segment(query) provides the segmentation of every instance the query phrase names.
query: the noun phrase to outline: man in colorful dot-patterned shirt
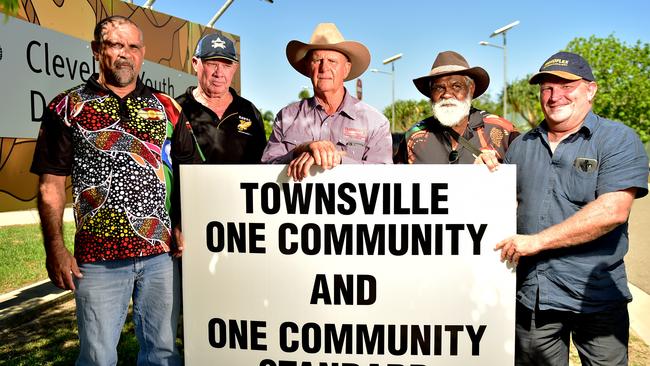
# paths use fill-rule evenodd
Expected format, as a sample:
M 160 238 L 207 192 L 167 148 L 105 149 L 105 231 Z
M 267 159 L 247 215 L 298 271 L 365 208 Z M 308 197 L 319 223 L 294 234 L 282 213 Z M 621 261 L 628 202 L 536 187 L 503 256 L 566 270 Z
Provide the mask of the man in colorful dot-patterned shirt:
M 95 28 L 92 50 L 101 70 L 84 84 L 60 94 L 49 104 L 40 130 L 31 171 L 40 175 L 39 192 L 39 208 L 47 257 L 46 264 L 49 276 L 55 286 L 75 291 L 80 342 L 78 365 L 113 365 L 117 359 L 116 348 L 129 303 L 132 297 L 137 337 L 141 348 L 137 361 L 148 360 L 147 364 L 166 365 L 181 364 L 175 344 L 180 295 L 177 260 L 173 256 L 171 208 L 173 165 L 196 162 L 198 154 L 190 128 L 173 98 L 145 86 L 138 77 L 145 53 L 142 31 L 131 20 L 116 15 L 102 20 Z M 61 230 L 62 215 L 65 202 L 65 178 L 71 174 L 76 226 L 74 256 L 64 247 Z

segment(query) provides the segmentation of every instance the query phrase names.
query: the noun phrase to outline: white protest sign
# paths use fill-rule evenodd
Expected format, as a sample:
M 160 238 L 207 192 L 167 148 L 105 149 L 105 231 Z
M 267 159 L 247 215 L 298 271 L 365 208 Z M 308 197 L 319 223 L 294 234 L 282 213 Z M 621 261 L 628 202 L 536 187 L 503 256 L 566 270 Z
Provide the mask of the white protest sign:
M 181 166 L 183 229 L 186 244 L 183 259 L 184 343 L 186 365 L 271 366 L 513 365 L 514 354 L 515 272 L 499 260 L 499 253 L 492 250 L 496 242 L 516 232 L 515 166 L 505 166 L 491 174 L 482 165 L 343 165 L 296 183 L 287 181 L 285 166 L 264 165 L 244 166 Z

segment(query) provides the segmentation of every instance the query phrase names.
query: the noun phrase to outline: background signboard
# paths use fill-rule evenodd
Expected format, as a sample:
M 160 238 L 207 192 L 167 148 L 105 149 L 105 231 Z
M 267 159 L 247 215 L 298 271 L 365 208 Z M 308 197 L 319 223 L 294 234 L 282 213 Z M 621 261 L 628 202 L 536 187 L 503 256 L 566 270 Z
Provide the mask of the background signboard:
M 497 241 L 515 233 L 515 167 L 503 166 L 494 174 L 481 166 L 419 165 L 343 165 L 299 183 L 287 182 L 285 166 L 198 166 L 181 167 L 183 227 L 186 245 L 183 257 L 183 275 L 185 356 L 187 365 L 211 364 L 276 366 L 335 365 L 513 365 L 515 301 L 515 275 L 492 249 Z
M 44 109 L 57 94 L 85 82 L 92 74 L 97 72 L 97 65 L 94 61 L 89 42 L 41 27 L 37 25 L 9 16 L 7 23 L 0 24 L 0 44 L 2 48 L 2 58 L 0 58 L 0 79 L 6 89 L 0 101 L 0 108 L 3 112 L 2 118 L 5 123 L 0 123 L 0 137 L 36 138 Z M 196 76 L 145 60 L 140 75 L 141 80 L 147 85 L 175 97 L 185 92 L 187 86 L 196 85 Z
M 201 37 L 217 30 L 119 0 L 88 1 L 84 0 L 31 0 L 19 2 L 16 17 L 6 17 L 7 21 L 0 21 L 0 84 L 4 88 L 0 104 L 2 112 L 0 116 L 0 212 L 36 208 L 38 177 L 29 171 L 35 146 L 35 141 L 40 119 L 46 104 L 57 94 L 82 83 L 94 69 L 90 45 L 95 25 L 98 21 L 112 15 L 123 15 L 134 21 L 143 30 L 146 47 L 145 62 L 140 76 L 145 83 L 173 96 L 183 93 L 187 85 L 196 83 L 191 76 L 193 69 L 191 63 L 196 44 Z M 232 87 L 240 92 L 240 67 L 233 78 Z M 233 39 L 239 54 L 240 40 L 238 36 L 224 32 Z M 68 199 L 72 196 L 67 189 Z M 66 186 L 71 187 L 68 179 Z

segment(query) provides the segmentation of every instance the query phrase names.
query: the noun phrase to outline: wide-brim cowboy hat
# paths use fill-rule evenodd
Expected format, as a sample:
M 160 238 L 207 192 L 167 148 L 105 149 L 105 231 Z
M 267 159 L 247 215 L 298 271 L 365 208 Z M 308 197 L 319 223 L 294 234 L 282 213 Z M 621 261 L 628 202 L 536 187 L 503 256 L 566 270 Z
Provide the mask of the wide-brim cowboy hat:
M 466 75 L 473 79 L 475 86 L 473 98 L 477 98 L 487 90 L 490 81 L 488 73 L 482 67 L 474 67 L 470 68 L 468 63 L 463 56 L 453 51 L 445 51 L 438 54 L 428 75 L 414 79 L 413 82 L 418 90 L 423 94 L 429 98 L 431 97 L 430 86 L 430 81 L 436 78 L 453 74 Z
M 353 80 L 365 72 L 369 65 L 371 57 L 368 49 L 361 43 L 354 41 L 346 41 L 341 34 L 334 23 L 320 23 L 315 29 L 308 44 L 295 40 L 290 41 L 287 45 L 286 50 L 287 59 L 294 69 L 305 76 L 310 77 L 307 66 L 304 60 L 310 50 L 334 50 L 345 54 L 351 64 L 351 69 L 345 81 Z

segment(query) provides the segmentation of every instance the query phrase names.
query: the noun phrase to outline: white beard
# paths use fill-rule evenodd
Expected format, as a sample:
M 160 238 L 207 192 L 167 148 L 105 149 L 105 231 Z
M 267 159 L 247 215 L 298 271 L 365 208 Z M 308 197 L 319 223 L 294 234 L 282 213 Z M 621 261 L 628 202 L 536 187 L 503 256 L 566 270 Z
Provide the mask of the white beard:
M 463 102 L 452 98 L 439 100 L 438 102 L 432 104 L 433 116 L 443 125 L 447 127 L 451 127 L 455 126 L 459 123 L 466 117 L 469 115 L 469 111 L 471 107 L 471 98 L 467 97 Z

